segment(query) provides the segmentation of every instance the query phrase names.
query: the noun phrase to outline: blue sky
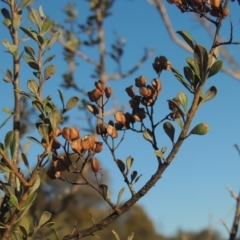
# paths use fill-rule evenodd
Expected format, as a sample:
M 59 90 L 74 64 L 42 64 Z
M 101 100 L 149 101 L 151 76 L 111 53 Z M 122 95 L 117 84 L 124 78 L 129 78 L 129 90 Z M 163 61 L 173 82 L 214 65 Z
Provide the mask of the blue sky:
M 226 237 L 227 233 L 222 224 L 221 219 L 225 220 L 229 227 L 232 223 L 235 205 L 234 200 L 225 188 L 226 184 L 238 193 L 240 186 L 240 158 L 232 145 L 240 143 L 240 115 L 239 111 L 240 95 L 240 82 L 221 72 L 210 79 L 206 86 L 205 90 L 214 85 L 218 88 L 218 94 L 214 99 L 202 105 L 194 119 L 192 127 L 201 122 L 206 122 L 211 126 L 208 134 L 204 136 L 193 136 L 186 140 L 173 162 L 153 189 L 143 198 L 139 202 L 146 210 L 155 225 L 157 232 L 171 236 L 179 229 L 196 231 L 207 227 L 218 230 Z M 151 65 L 156 56 L 165 55 L 180 72 L 185 64 L 185 58 L 192 55 L 172 42 L 157 11 L 144 0 L 138 1 L 116 1 L 113 10 L 113 15 L 108 18 L 105 24 L 107 44 L 111 44 L 114 38 L 114 31 L 127 40 L 122 65 L 124 70 L 128 70 L 142 57 L 144 48 L 155 48 L 155 53 L 134 75 L 121 81 L 115 81 L 109 82 L 121 104 L 126 104 L 129 100 L 124 90 L 128 86 L 134 84 L 134 79 L 141 75 L 145 75 L 149 81 L 156 76 Z M 157 165 L 153 151 L 148 143 L 141 136 L 129 132 L 126 136 L 126 140 L 117 151 L 118 158 L 124 160 L 130 155 L 135 159 L 133 169 L 144 175 L 135 186 L 137 191 L 151 177 Z M 198 43 L 205 45 L 208 50 L 211 46 L 211 40 L 199 23 L 189 14 L 183 14 L 173 5 L 166 4 L 173 25 L 176 30 L 188 30 Z M 161 76 L 163 87 L 158 102 L 155 107 L 156 114 L 155 119 L 161 119 L 169 113 L 166 100 L 175 97 L 180 90 L 187 93 L 190 101 L 191 97 L 174 77 L 170 71 L 164 71 Z M 51 94 L 59 107 L 61 106 L 57 91 L 61 82 L 61 76 L 67 69 L 67 65 L 62 59 L 62 52 L 60 44 L 55 44 L 48 54 L 55 53 L 56 57 L 52 62 L 57 65 L 57 74 L 47 82 L 44 96 Z M 118 191 L 125 186 L 121 176 L 112 161 L 108 152 L 104 151 L 99 157 L 103 170 L 109 170 L 111 181 L 111 194 L 113 201 L 117 198 Z M 50 1 L 38 0 L 34 5 L 37 9 L 41 4 L 46 15 L 59 22 L 63 23 L 62 10 L 67 1 Z M 92 90 L 94 81 L 90 76 L 94 68 L 79 60 L 80 64 L 75 75 L 80 86 L 87 90 Z M 0 85 L 0 108 L 7 107 L 12 109 L 11 86 L 1 80 Z M 239 27 L 239 6 L 235 3 L 230 2 L 235 40 L 240 38 L 236 31 Z M 83 21 L 88 13 L 87 1 L 74 1 L 79 12 L 79 21 Z M 1 44 L 0 48 L 1 60 L 0 67 L 4 72 L 11 64 L 11 60 Z M 26 90 L 26 84 L 27 80 L 34 77 L 23 62 L 21 74 L 22 88 Z M 158 132 L 159 146 L 167 146 L 171 149 L 171 142 L 165 135 L 160 124 Z M 79 119 L 82 115 L 78 111 L 72 110 L 69 124 L 79 126 Z M 224 39 L 229 39 L 229 20 L 225 19 L 221 33 Z M 89 50 L 84 47 L 80 50 L 98 60 L 97 50 Z M 29 155 L 34 162 L 36 152 L 42 150 L 31 143 L 32 149 Z M 3 141 L 5 133 L 11 125 L 9 123 L 0 130 L 0 141 Z M 235 57 L 239 56 L 240 46 L 233 46 L 229 50 Z M 107 67 L 108 73 L 114 73 L 116 66 L 109 61 Z M 65 99 L 78 94 L 72 90 L 64 92 Z M 6 29 L 1 25 L 1 40 L 8 37 Z M 7 115 L 3 112 L 0 116 L 0 122 L 4 121 Z M 127 199 L 130 195 L 126 189 L 122 199 Z M 22 26 L 28 26 L 29 22 L 25 19 Z M 175 123 L 176 130 L 179 134 L 179 129 Z M 108 108 L 112 107 L 110 102 Z M 35 132 L 31 135 L 37 136 Z M 1 1 L 0 6 L 4 6 Z

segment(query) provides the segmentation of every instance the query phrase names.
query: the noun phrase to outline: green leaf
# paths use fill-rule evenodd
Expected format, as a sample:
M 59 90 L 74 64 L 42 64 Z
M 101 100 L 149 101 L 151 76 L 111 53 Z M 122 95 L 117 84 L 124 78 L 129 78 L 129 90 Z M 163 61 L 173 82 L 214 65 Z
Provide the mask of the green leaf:
M 62 117 L 58 111 L 59 110 L 55 109 L 51 111 L 50 114 L 49 118 L 51 125 L 52 130 L 54 134 L 56 133 L 58 126 L 60 123 L 62 119 Z
M 53 25 L 52 21 L 47 20 L 45 21 L 44 21 L 41 27 L 40 34 L 43 35 L 51 29 Z
M 53 59 L 55 59 L 53 58 L 57 55 L 54 54 L 50 56 L 44 61 L 43 65 L 44 65 L 49 62 Z
M 212 99 L 216 96 L 217 92 L 217 88 L 215 86 L 211 86 L 207 91 L 203 97 L 201 103 L 202 104 L 204 102 L 208 101 Z
M 124 174 L 125 170 L 125 165 L 123 161 L 119 159 L 117 159 L 117 164 L 121 172 Z
M 31 8 L 29 11 L 28 17 L 30 21 L 38 27 L 39 31 L 40 31 L 42 23 L 42 22 L 40 18 L 39 14 L 35 9 Z
M 18 53 L 18 49 L 16 45 L 12 44 L 14 45 L 10 45 L 8 49 L 11 54 L 15 57 Z
M 26 225 L 26 226 L 22 224 L 21 225 L 20 223 L 19 228 L 23 234 L 24 236 L 28 236 L 28 235 L 30 228 L 29 230 L 29 225 Z M 23 221 L 28 221 L 25 219 L 23 219 Z
M 33 0 L 22 0 L 21 2 L 20 9 L 22 9 L 28 6 L 32 3 Z
M 142 174 L 141 174 L 135 179 L 134 184 L 142 177 Z
M 100 184 L 99 186 L 100 192 L 101 190 L 102 195 L 104 198 L 105 199 L 110 199 L 109 195 L 109 191 L 107 185 L 103 184 Z
M 133 171 L 131 174 L 131 184 L 137 176 L 137 171 Z
M 12 194 L 10 194 L 9 204 L 12 206 L 17 207 L 18 207 L 18 200 L 16 196 Z
M 27 199 L 23 206 L 22 210 L 24 210 L 26 208 L 30 207 L 34 201 L 37 195 L 37 194 L 38 193 L 34 192 L 31 194 L 30 195 Z
M 8 114 L 13 114 L 12 111 L 8 108 L 4 107 L 3 109 L 2 107 L 3 112 L 7 113 Z
M 31 68 L 39 71 L 40 69 L 40 67 L 38 63 L 34 61 L 29 61 L 28 64 Z
M 185 41 L 190 47 L 194 50 L 196 44 L 195 40 L 191 37 L 189 33 L 185 31 L 179 31 L 175 32 L 178 33 Z
M 42 124 L 38 126 L 38 131 L 42 137 L 43 138 L 46 140 L 47 146 L 49 143 L 49 126 L 46 124 Z
M 27 168 L 30 174 L 32 173 L 28 160 L 26 155 L 24 154 L 26 153 L 21 153 L 22 159 L 24 164 Z
M 16 153 L 17 142 L 15 138 L 14 137 L 10 144 L 10 149 L 11 157 L 14 157 L 15 151 Z
M 32 80 L 28 80 L 27 85 L 27 86 L 30 91 L 31 92 L 35 95 L 37 96 L 38 95 L 39 87 L 36 81 L 31 79 Z
M 61 91 L 61 90 L 58 89 L 59 94 L 60 98 L 63 108 L 64 110 L 65 108 L 64 97 Z
M 206 49 L 201 45 L 199 45 L 197 44 L 194 49 L 194 61 L 199 70 L 200 79 L 203 83 L 206 79 L 206 75 L 208 67 L 208 53 Z
M 3 172 L 12 172 L 6 165 L 1 162 L 0 163 L 0 170 L 1 174 Z
M 38 224 L 39 227 L 43 225 L 50 220 L 50 219 L 52 215 L 50 212 L 44 211 L 41 216 Z
M 160 150 L 156 150 L 155 153 L 156 155 L 165 161 L 165 157 L 164 157 L 162 152 Z
M 3 46 L 7 48 L 7 50 L 10 46 L 10 44 L 7 39 L 3 39 L 2 42 Z
M 0 130 L 1 129 L 14 115 L 14 114 L 10 115 L 0 126 Z
M 31 141 L 32 141 L 42 146 L 41 142 L 35 138 L 30 136 L 26 137 Z
M 128 156 L 126 160 L 126 164 L 127 170 L 126 175 L 127 175 L 129 171 L 133 164 L 134 160 L 131 156 Z
M 190 132 L 187 137 L 192 134 L 203 135 L 204 135 L 208 132 L 210 127 L 209 126 L 209 125 L 205 123 L 201 123 L 197 125 L 190 131 Z
M 177 122 L 181 129 L 183 129 L 184 124 L 183 123 L 181 119 L 179 118 L 175 119 L 176 123 Z
M 171 139 L 172 143 L 174 143 L 174 139 L 175 129 L 173 125 L 169 122 L 165 122 L 163 125 L 163 128 L 166 133 L 169 137 Z
M 152 136 L 152 132 L 148 129 L 144 129 L 143 132 L 143 136 L 147 141 L 152 142 L 153 138 Z
M 223 61 L 222 60 L 218 60 L 214 62 L 210 68 L 208 74 L 207 78 L 209 78 L 213 76 L 219 72 L 222 68 L 223 64 Z
M 24 49 L 27 54 L 35 61 L 36 59 L 35 53 L 34 49 L 30 46 L 25 46 Z
M 187 112 L 187 108 L 188 100 L 187 95 L 183 92 L 179 92 L 178 94 L 178 98 L 185 111 L 185 114 Z
M 7 81 L 10 82 L 12 82 L 13 79 L 11 70 L 7 69 L 6 72 Z
M 36 100 L 31 102 L 33 103 L 32 104 L 34 108 L 42 112 L 43 112 L 43 106 L 41 102 Z
M 4 18 L 12 19 L 11 18 L 10 12 L 6 9 L 6 8 L 2 8 L 1 11 L 2 14 Z
M 187 79 L 191 86 L 194 86 L 195 79 L 195 75 L 193 71 L 189 66 L 185 66 L 184 69 L 184 75 L 186 79 Z
M 123 188 L 119 191 L 116 205 L 118 205 L 123 194 L 125 190 L 125 188 Z
M 68 101 L 66 106 L 65 111 L 69 111 L 70 110 L 76 106 L 79 100 L 79 98 L 75 96 L 73 97 L 71 97 Z
M 44 44 L 44 39 L 41 35 L 37 35 L 37 40 L 39 44 L 41 47 L 42 49 Z
M 10 27 L 12 23 L 10 19 L 9 18 L 5 18 L 3 21 L 3 23 L 8 29 Z
M 14 131 L 10 131 L 6 133 L 8 134 L 5 135 L 4 145 L 5 149 L 7 149 L 12 141 L 13 141 L 14 135 Z
M 22 240 L 23 238 L 22 239 L 22 234 L 20 232 L 16 231 L 14 231 L 11 236 L 13 239 L 14 240 Z
M 53 76 L 56 71 L 56 69 L 55 65 L 50 65 L 46 67 L 44 71 L 44 76 L 45 80 L 47 80 Z
M 166 152 L 167 148 L 166 146 L 164 147 L 162 147 L 161 150 L 162 154 L 164 154 Z
M 37 41 L 37 34 L 32 31 L 30 31 L 30 30 L 23 27 L 20 27 L 20 28 L 27 36 L 36 41 Z
M 184 78 L 175 68 L 171 67 L 171 69 L 174 75 L 184 87 L 186 87 L 189 91 L 193 93 L 194 92 L 191 86 L 186 82 Z
M 49 41 L 46 46 L 46 48 L 48 48 L 56 41 L 60 34 L 60 31 L 58 31 L 54 33 L 52 37 Z
M 15 15 L 13 19 L 12 25 L 14 30 L 17 31 L 19 27 L 21 22 L 22 22 L 22 18 L 21 15 Z
M 112 232 L 114 235 L 116 239 L 116 240 L 120 240 L 120 238 L 118 234 L 117 235 L 117 231 L 116 233 L 113 229 Z
M 39 175 L 36 175 L 36 177 L 34 181 L 32 186 L 29 191 L 30 191 L 30 195 L 31 194 L 36 191 L 39 187 L 41 183 L 41 179 L 40 179 Z
M 127 238 L 127 240 L 133 240 L 134 236 L 134 232 L 133 232 L 129 234 Z

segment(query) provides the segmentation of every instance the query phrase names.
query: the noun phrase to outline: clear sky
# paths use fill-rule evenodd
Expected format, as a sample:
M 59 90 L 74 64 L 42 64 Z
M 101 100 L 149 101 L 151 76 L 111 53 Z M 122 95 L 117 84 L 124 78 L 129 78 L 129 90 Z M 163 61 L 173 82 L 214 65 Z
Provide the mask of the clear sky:
M 231 227 L 236 203 L 224 186 L 228 185 L 237 193 L 240 188 L 240 157 L 232 145 L 240 143 L 240 114 L 239 110 L 240 96 L 240 82 L 221 72 L 208 81 L 205 91 L 214 84 L 218 90 L 216 98 L 202 105 L 195 118 L 192 126 L 204 121 L 210 125 L 210 132 L 204 136 L 193 136 L 186 140 L 173 162 L 156 185 L 139 203 L 143 206 L 154 223 L 157 231 L 162 234 L 171 235 L 180 229 L 197 231 L 208 227 L 219 231 L 226 237 L 227 233 L 221 222 L 221 218 Z M 124 90 L 128 86 L 134 84 L 134 79 L 140 75 L 144 75 L 150 80 L 157 76 L 150 66 L 156 56 L 165 55 L 181 73 L 186 58 L 192 56 L 171 41 L 158 13 L 146 0 L 123 0 L 116 2 L 112 11 L 113 15 L 108 18 L 105 24 L 107 44 L 111 44 L 114 38 L 114 31 L 126 39 L 126 47 L 122 65 L 124 70 L 128 70 L 141 58 L 146 47 L 155 49 L 154 55 L 132 76 L 121 81 L 109 82 L 121 104 L 126 104 L 129 100 Z M 137 191 L 151 177 L 157 164 L 153 151 L 148 143 L 139 135 L 127 133 L 125 141 L 117 151 L 118 158 L 124 160 L 130 155 L 135 159 L 133 169 L 144 175 L 136 185 Z M 175 30 L 188 30 L 198 43 L 205 45 L 208 50 L 211 46 L 211 40 L 199 22 L 197 22 L 191 14 L 182 14 L 174 5 L 170 5 L 164 0 Z M 155 119 L 161 119 L 169 113 L 166 100 L 175 97 L 180 90 L 188 93 L 189 101 L 192 97 L 182 85 L 176 80 L 171 72 L 163 72 L 161 78 L 163 89 L 155 108 L 156 115 Z M 51 94 L 60 107 L 61 106 L 57 91 L 61 82 L 61 76 L 67 69 L 66 63 L 62 59 L 62 52 L 60 44 L 56 44 L 49 53 L 56 53 L 56 58 L 52 61 L 57 67 L 57 73 L 46 85 L 45 96 Z M 117 197 L 118 191 L 125 185 L 122 178 L 108 153 L 104 151 L 99 157 L 103 170 L 109 170 L 111 179 L 111 195 L 114 201 Z M 42 5 L 46 15 L 63 24 L 62 10 L 67 1 L 48 0 L 50 1 L 37 0 L 33 6 L 37 8 Z M 79 60 L 80 64 L 75 75 L 80 86 L 87 90 L 92 90 L 95 79 L 89 78 L 94 68 Z M 0 108 L 7 107 L 12 109 L 11 86 L 1 80 L 0 85 Z M 230 2 L 234 30 L 234 40 L 240 40 L 240 34 L 236 31 L 239 27 L 239 7 L 237 3 Z M 76 3 L 76 9 L 79 13 L 79 21 L 84 21 L 88 13 L 87 1 L 71 1 Z M 4 47 L 0 45 L 0 68 L 4 71 L 11 66 L 11 60 L 8 54 L 4 52 Z M 23 62 L 23 69 L 21 73 L 22 83 L 22 89 L 26 89 L 26 81 L 33 77 Z M 159 146 L 167 146 L 171 149 L 171 143 L 159 126 Z M 79 127 L 80 112 L 72 111 L 70 123 Z M 229 21 L 227 17 L 221 32 L 224 39 L 229 39 Z M 84 48 L 80 49 L 86 54 L 90 54 L 93 59 L 98 59 L 97 51 Z M 31 143 L 32 147 L 30 155 L 34 162 L 36 158 L 36 152 L 41 150 Z M 239 55 L 240 50 L 239 46 L 234 46 L 229 50 L 235 57 Z M 1 40 L 9 37 L 5 28 L 0 25 Z M 2 141 L 9 126 L 9 123 L 0 130 L 0 141 Z M 64 92 L 65 99 L 79 94 L 72 90 Z M 116 66 L 109 62 L 107 71 L 114 73 Z M 0 113 L 0 123 L 8 116 L 4 113 Z M 126 190 L 122 199 L 127 199 L 130 195 Z M 29 22 L 25 19 L 22 26 L 28 26 Z M 0 8 L 4 4 L 0 2 Z M 175 124 L 176 130 L 179 127 Z M 34 132 L 32 135 L 37 136 Z

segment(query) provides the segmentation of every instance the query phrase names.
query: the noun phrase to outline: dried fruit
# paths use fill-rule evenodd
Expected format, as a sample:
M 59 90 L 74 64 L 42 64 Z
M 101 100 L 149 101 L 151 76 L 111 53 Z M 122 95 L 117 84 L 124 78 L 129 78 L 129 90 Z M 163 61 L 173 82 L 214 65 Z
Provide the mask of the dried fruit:
M 228 16 L 230 11 L 231 10 L 227 7 L 224 7 L 222 10 L 222 14 L 224 18 Z
M 145 86 L 147 81 L 146 77 L 142 76 L 139 77 L 135 79 L 135 83 L 136 87 L 144 87 Z
M 95 144 L 95 139 L 94 137 L 90 135 L 86 135 L 85 137 L 81 139 L 81 142 L 83 150 L 94 150 Z
M 91 161 L 91 168 L 94 173 L 97 173 L 100 169 L 100 165 L 98 160 L 96 159 L 98 158 L 92 158 Z
M 110 98 L 111 97 L 112 91 L 110 87 L 105 87 L 104 91 L 105 93 L 106 98 Z
M 95 87 L 101 92 L 105 91 L 104 90 L 104 87 L 102 81 L 100 80 L 97 82 L 95 82 Z
M 97 106 L 93 104 L 90 104 L 86 105 L 89 111 L 95 115 L 99 114 L 99 111 L 97 107 L 95 107 Z
M 110 136 L 113 138 L 117 138 L 118 137 L 118 133 L 115 127 L 111 125 L 108 125 L 107 128 L 107 132 L 109 135 Z
M 82 146 L 82 142 L 81 139 L 78 139 L 71 142 L 71 147 L 73 151 L 80 154 L 81 153 L 84 151 Z
M 117 122 L 122 124 L 125 125 L 126 121 L 125 115 L 124 115 L 122 111 L 119 111 L 114 114 L 115 119 Z
M 153 79 L 151 83 L 152 83 L 153 88 L 157 91 L 160 91 L 162 88 L 161 83 L 158 79 L 154 78 L 156 79 Z
M 134 119 L 138 122 L 142 122 L 142 121 L 146 116 L 146 115 L 143 111 L 139 111 L 139 112 L 134 113 L 133 118 L 134 116 Z
M 105 123 L 101 123 L 97 125 L 96 128 L 96 133 L 99 134 L 106 134 L 107 133 L 106 128 L 107 130 L 107 124 Z
M 69 141 L 73 141 L 79 138 L 80 138 L 80 134 L 77 128 L 71 127 L 72 128 L 65 127 L 64 129 L 63 127 L 62 134 L 63 138 Z
M 180 104 L 180 102 L 178 98 L 176 97 L 177 98 L 173 98 L 170 102 L 168 99 L 168 105 L 170 110 L 172 110 L 176 108 L 176 104 L 177 105 L 179 106 Z
M 210 0 L 210 5 L 211 3 L 212 7 L 217 8 L 219 8 L 221 3 L 221 0 Z
M 95 153 L 98 153 L 102 151 L 103 147 L 103 143 L 101 142 L 95 142 L 94 149 Z
M 127 93 L 129 97 L 134 97 L 135 96 L 135 92 L 133 86 L 130 86 L 125 89 L 125 90 Z
M 55 161 L 53 163 L 52 170 L 53 168 L 55 172 L 60 171 L 64 171 L 71 165 L 71 161 L 65 156 L 62 156 L 62 157 Z

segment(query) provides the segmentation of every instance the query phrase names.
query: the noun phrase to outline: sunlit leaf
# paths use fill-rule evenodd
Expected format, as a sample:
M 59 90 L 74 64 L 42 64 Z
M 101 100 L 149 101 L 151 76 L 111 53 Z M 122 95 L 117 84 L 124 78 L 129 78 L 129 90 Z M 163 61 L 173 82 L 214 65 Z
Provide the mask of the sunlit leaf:
M 188 45 L 192 48 L 193 51 L 194 49 L 196 44 L 195 40 L 191 37 L 189 33 L 185 31 L 177 31 L 178 34 L 182 37 L 183 37 L 183 38 Z
M 22 0 L 21 2 L 20 9 L 22 9 L 28 6 L 32 3 L 33 0 Z
M 55 59 L 53 58 L 57 55 L 54 54 L 50 56 L 44 61 L 43 65 L 44 65 L 49 62 L 53 59 Z
M 165 158 L 163 154 L 160 150 L 156 150 L 155 153 L 156 155 L 165 161 Z
M 18 200 L 16 196 L 12 194 L 10 195 L 9 204 L 15 207 L 18 207 Z
M 123 194 L 125 190 L 125 188 L 123 188 L 119 191 L 116 205 L 118 205 Z
M 54 134 L 55 134 L 62 119 L 62 117 L 57 109 L 55 109 L 51 111 L 50 114 L 49 118 L 51 125 L 52 130 Z
M 117 235 L 117 231 L 116 233 L 113 229 L 112 232 L 114 235 L 116 239 L 116 240 L 120 240 L 120 238 L 118 234 Z
M 27 137 L 27 138 L 32 141 L 42 146 L 41 142 L 35 138 L 30 136 Z
M 199 123 L 201 124 L 196 125 L 190 132 L 188 135 L 188 136 L 192 134 L 203 135 L 204 135 L 208 132 L 210 128 L 208 124 L 204 123 Z
M 223 64 L 223 61 L 222 60 L 218 60 L 216 61 L 212 64 L 212 65 L 209 70 L 208 75 L 207 77 L 209 78 L 213 76 L 219 72 L 222 68 Z
M 196 65 L 197 66 L 198 66 L 200 78 L 202 82 L 206 80 L 206 75 L 208 67 L 208 53 L 206 49 L 201 45 L 199 45 L 197 44 L 194 49 L 194 61 Z
M 24 49 L 27 54 L 34 60 L 36 60 L 35 53 L 34 49 L 30 46 L 25 46 Z
M 41 28 L 42 22 L 40 18 L 39 14 L 35 9 L 31 8 L 30 8 L 28 16 L 29 20 L 38 27 L 39 31 Z
M 8 134 L 5 135 L 4 145 L 6 150 L 8 148 L 14 137 L 14 131 L 10 131 L 6 133 Z
M 208 101 L 212 99 L 216 96 L 217 92 L 217 88 L 214 86 L 213 86 L 209 88 L 205 94 L 202 99 L 201 104 L 204 102 Z
M 41 27 L 40 34 L 43 35 L 51 29 L 53 25 L 52 21 L 47 20 L 45 21 L 44 21 Z
M 187 108 L 188 100 L 187 95 L 183 92 L 179 92 L 178 94 L 178 98 L 185 111 L 185 114 L 187 112 Z
M 74 96 L 75 97 L 72 97 L 68 100 L 65 110 L 68 111 L 75 107 L 79 101 L 79 98 Z
M 133 164 L 134 160 L 131 156 L 128 156 L 126 160 L 127 173 L 126 173 L 127 175 L 129 171 Z
M 50 212 L 44 211 L 41 216 L 39 221 L 38 226 L 42 226 L 43 225 L 50 220 L 50 219 L 52 215 Z
M 27 86 L 30 91 L 31 92 L 35 95 L 38 95 L 39 87 L 36 81 L 31 79 L 32 80 L 28 80 L 27 85 Z
M 127 240 L 133 240 L 134 236 L 134 232 L 133 232 L 129 234 L 127 238 Z
M 143 132 L 143 136 L 147 141 L 152 142 L 153 138 L 152 136 L 152 132 L 148 129 L 144 129 Z
M 22 159 L 24 164 L 27 168 L 30 174 L 32 173 L 30 172 L 32 172 L 30 167 L 29 162 L 26 155 L 24 154 L 26 153 L 21 153 Z

